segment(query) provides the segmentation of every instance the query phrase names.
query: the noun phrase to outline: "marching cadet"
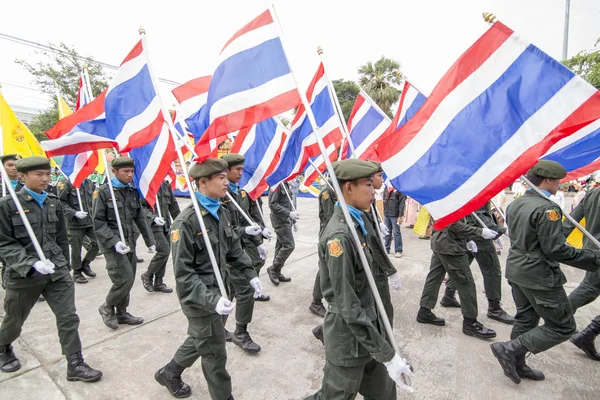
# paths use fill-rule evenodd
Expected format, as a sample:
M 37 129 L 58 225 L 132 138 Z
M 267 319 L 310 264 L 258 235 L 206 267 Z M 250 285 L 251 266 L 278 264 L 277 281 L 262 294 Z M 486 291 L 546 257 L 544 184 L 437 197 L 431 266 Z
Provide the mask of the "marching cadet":
M 16 192 L 20 191 L 24 186 L 22 181 L 20 180 L 19 173 L 16 168 L 16 163 L 21 157 L 17 154 L 8 154 L 0 157 L 0 161 L 1 161 L 6 171 L 9 178 L 11 184 Z
M 94 226 L 100 248 L 105 257 L 108 274 L 112 282 L 112 286 L 106 298 L 106 302 L 99 307 L 99 311 L 105 325 L 112 329 L 117 329 L 119 324 L 138 325 L 144 323 L 142 318 L 132 316 L 127 310 L 130 299 L 130 292 L 135 278 L 137 262 L 133 226 L 137 225 L 142 235 L 150 253 L 154 253 L 156 248 L 154 239 L 143 209 L 138 192 L 132 185 L 134 170 L 134 160 L 128 157 L 120 157 L 114 159 L 111 164 L 113 176 L 111 180 L 118 209 L 118 214 L 121 221 L 125 242 L 121 241 L 116 218 L 117 218 L 108 184 L 104 184 L 94 193 L 93 206 L 93 218 Z
M 396 385 L 408 390 L 402 380 L 411 374 L 410 367 L 394 350 L 381 326 L 374 298 L 350 231 L 340 206 L 336 205 L 334 213 L 319 240 L 319 263 L 322 293 L 328 302 L 328 310 L 324 319 L 324 340 L 326 359 L 321 389 L 309 398 L 318 399 L 354 399 L 358 393 L 369 399 L 396 399 Z M 334 169 L 352 218 L 353 225 L 363 245 L 369 266 L 373 268 L 375 262 L 371 255 L 371 250 L 362 210 L 368 209 L 374 196 L 373 177 L 378 168 L 371 162 L 353 159 L 349 159 L 335 163 Z
M 184 370 L 192 366 L 196 360 L 201 359 L 203 373 L 212 399 L 233 399 L 231 378 L 226 369 L 227 356 L 223 316 L 233 313 L 234 305 L 221 295 L 193 205 L 189 205 L 174 221 L 171 232 L 172 253 L 177 292 L 183 312 L 188 320 L 188 337 L 176 352 L 174 357 L 170 362 L 155 373 L 155 379 L 175 397 L 181 398 L 191 396 L 190 386 L 183 382 L 181 376 Z M 227 170 L 228 164 L 224 159 L 209 158 L 203 162 L 193 165 L 189 172 L 191 178 L 195 180 L 197 189 L 194 193 L 200 204 L 201 212 L 216 259 L 222 275 L 226 273 L 226 268 L 235 269 L 250 280 L 257 276 L 249 257 L 242 248 L 240 239 L 234 232 L 229 212 L 219 201 L 228 192 Z
M 76 189 L 72 184 L 69 179 L 65 178 L 57 184 L 59 192 L 58 196 L 62 206 L 66 221 L 69 242 L 71 250 L 71 266 L 73 270 L 73 278 L 76 283 L 87 283 L 88 281 L 84 275 L 91 277 L 96 277 L 96 273 L 92 270 L 90 265 L 97 255 L 99 251 L 98 244 L 91 217 L 88 213 L 92 210 L 92 199 L 95 188 L 95 184 L 88 179 L 84 180 L 79 191 L 82 204 L 80 204 Z M 82 260 L 81 255 L 84 237 L 88 236 L 90 242 L 90 246 Z
M 431 240 L 432 259 L 429 272 L 425 282 L 420 303 L 420 308 L 417 315 L 417 322 L 441 326 L 445 325 L 445 320 L 436 316 L 431 310 L 435 307 L 440 287 L 447 272 L 458 292 L 461 300 L 461 310 L 463 317 L 462 331 L 466 335 L 482 339 L 487 339 L 496 337 L 496 332 L 483 326 L 477 319 L 478 314 L 476 288 L 469 264 L 469 251 L 476 249 L 473 239 L 479 236 L 485 239 L 495 239 L 499 233 L 487 228 L 477 228 L 466 223 L 464 218 L 438 231 L 434 230 Z
M 153 210 L 144 199 L 143 204 L 147 212 L 148 223 L 150 224 L 156 244 L 156 253 L 150 262 L 147 271 L 140 275 L 144 288 L 150 292 L 155 292 L 172 293 L 173 289 L 166 286 L 163 281 L 165 275 L 167 262 L 170 254 L 170 245 L 169 234 L 171 223 L 170 215 L 173 220 L 180 214 L 180 209 L 169 182 L 164 181 L 161 185 L 157 193 L 157 202 Z M 160 205 L 161 217 L 155 210 Z
M 247 326 L 252 320 L 256 295 L 262 297 L 262 284 L 256 276 L 250 281 L 244 271 L 234 268 L 227 268 L 228 273 L 227 278 L 230 295 L 236 299 L 236 309 L 235 313 L 236 329 L 232 335 L 226 330 L 226 340 L 232 342 L 246 352 L 251 353 L 258 353 L 262 348 L 253 341 L 247 330 Z M 253 241 L 249 244 L 255 257 L 266 259 L 267 252 L 261 240 L 263 228 L 257 225 L 251 225 L 241 214 L 227 195 L 222 200 L 229 212 L 231 225 L 236 235 L 242 240 L 246 239 L 250 242 L 254 238 L 261 241 L 261 245 L 257 248 Z M 239 206 L 242 202 L 242 192 L 237 184 L 242 176 L 245 158 L 238 154 L 226 154 L 221 157 L 227 164 L 226 175 L 228 183 L 228 193 Z M 252 258 L 248 252 L 245 241 L 241 241 L 242 249 Z M 253 267 L 256 262 L 252 261 Z
M 500 261 L 493 240 L 476 237 L 473 241 L 475 244 L 473 251 L 468 253 L 469 265 L 476 259 L 481 271 L 485 290 L 485 294 L 488 300 L 488 310 L 487 314 L 488 318 L 507 324 L 513 324 L 514 318 L 507 313 L 501 306 L 501 289 L 502 275 Z M 489 202 L 475 212 L 485 224 L 489 228 L 496 232 L 501 236 L 506 232 L 505 228 L 499 226 L 491 211 Z M 440 301 L 441 307 L 455 307 L 460 308 L 460 304 L 455 298 L 455 290 L 453 281 L 449 279 L 446 284 L 445 294 Z M 472 226 L 479 227 L 480 225 L 476 219 L 472 216 L 467 216 L 467 223 Z
M 7 264 L 6 279 L 6 294 L 4 300 L 5 313 L 0 330 L 0 371 L 11 372 L 18 370 L 21 366 L 13 351 L 11 343 L 19 337 L 23 325 L 40 294 L 43 294 L 55 316 L 63 355 L 67 357 L 67 381 L 95 382 L 102 377 L 102 372 L 93 369 L 85 363 L 81 352 L 82 346 L 78 332 L 79 318 L 76 312 L 74 296 L 74 284 L 69 272 L 69 245 L 61 203 L 55 196 L 46 192 L 50 179 L 50 161 L 43 157 L 35 156 L 17 160 L 16 167 L 24 182 L 24 188 L 17 193 L 17 197 L 47 260 L 40 260 L 11 195 L 0 199 L 0 218 L 3 222 L 0 226 L 0 257 Z
M 271 212 L 271 221 L 277 237 L 276 242 L 275 253 L 272 265 L 267 270 L 269 278 L 274 285 L 278 286 L 280 282 L 290 282 L 291 278 L 284 276 L 281 272 L 285 263 L 295 248 L 295 244 L 292 229 L 293 226 L 299 218 L 298 212 L 292 211 L 293 207 L 288 197 L 284 191 L 286 188 L 289 195 L 290 191 L 289 182 L 282 182 L 278 187 L 269 192 L 269 205 Z
M 528 351 L 535 354 L 545 351 L 569 339 L 575 332 L 576 326 L 572 309 L 563 286 L 567 281 L 560 268 L 561 263 L 594 272 L 600 264 L 600 250 L 577 249 L 566 244 L 566 237 L 563 229 L 561 209 L 549 199 L 530 189 L 508 206 L 506 216 L 511 244 L 506 265 L 506 277 L 511 287 L 517 311 L 509 342 L 498 342 L 491 345 L 491 350 L 504 370 L 504 374 L 516 383 L 520 383 L 521 379 L 544 380 L 543 372 L 529 368 L 525 363 L 525 356 Z M 568 174 L 560 163 L 541 159 L 526 175 L 528 179 L 548 196 L 557 192 L 561 180 Z M 544 321 L 544 325 L 538 326 L 541 317 Z
M 586 224 L 586 228 L 595 238 L 600 238 L 600 188 L 596 188 L 588 192 L 576 208 L 572 211 L 571 215 L 576 221 L 580 221 L 585 217 Z M 587 271 L 583 280 L 579 285 L 568 297 L 574 315 L 577 309 L 594 301 L 600 296 L 600 269 L 593 272 Z M 571 337 L 570 341 L 586 353 L 591 358 L 600 362 L 600 356 L 595 347 L 595 339 L 600 333 L 600 315 L 597 315 L 588 326 Z M 567 238 L 576 227 L 567 218 L 562 222 L 565 230 L 565 235 Z M 587 236 L 583 236 L 583 247 L 589 247 L 591 242 Z

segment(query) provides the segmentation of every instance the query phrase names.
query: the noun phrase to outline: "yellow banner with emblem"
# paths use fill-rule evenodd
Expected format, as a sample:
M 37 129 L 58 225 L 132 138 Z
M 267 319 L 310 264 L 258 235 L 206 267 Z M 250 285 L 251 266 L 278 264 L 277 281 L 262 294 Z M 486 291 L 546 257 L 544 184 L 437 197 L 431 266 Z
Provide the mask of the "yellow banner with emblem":
M 3 154 L 18 154 L 23 157 L 32 156 L 45 156 L 45 152 L 35 137 L 26 125 L 21 121 L 18 118 L 10 107 L 0 92 L 0 125 L 2 132 L 2 150 Z

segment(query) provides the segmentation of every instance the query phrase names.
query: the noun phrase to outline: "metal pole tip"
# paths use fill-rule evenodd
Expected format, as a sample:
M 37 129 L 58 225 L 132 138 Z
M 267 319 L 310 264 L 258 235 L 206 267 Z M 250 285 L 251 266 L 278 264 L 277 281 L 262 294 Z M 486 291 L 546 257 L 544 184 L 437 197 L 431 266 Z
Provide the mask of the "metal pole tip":
M 320 56 L 321 55 L 323 54 L 323 50 L 319 45 L 317 48 L 317 52 Z
M 146 32 L 144 28 L 140 26 L 138 29 L 138 33 L 141 34 L 139 35 L 146 34 Z
M 484 21 L 489 23 L 491 24 L 495 22 L 496 21 L 496 17 L 493 13 L 487 12 L 483 12 L 482 14 Z

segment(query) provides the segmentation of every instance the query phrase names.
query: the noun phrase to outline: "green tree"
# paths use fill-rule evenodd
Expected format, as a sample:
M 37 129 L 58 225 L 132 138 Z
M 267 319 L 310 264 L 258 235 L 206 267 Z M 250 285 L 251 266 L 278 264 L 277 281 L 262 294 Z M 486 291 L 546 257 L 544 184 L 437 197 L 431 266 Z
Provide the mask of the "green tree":
M 339 79 L 332 82 L 338 99 L 340 104 L 345 121 L 347 122 L 352 110 L 357 96 L 360 90 L 358 86 L 355 82 L 347 80 Z
M 599 38 L 595 45 L 596 50 L 592 51 L 583 51 L 569 59 L 564 61 L 563 64 L 585 79 L 598 89 L 600 89 L 600 48 L 598 48 L 598 44 L 600 44 L 600 40 Z
M 379 106 L 379 107 L 391 117 L 393 116 L 391 106 L 398 101 L 401 91 L 397 88 L 402 82 L 399 63 L 383 56 L 374 63 L 368 62 L 357 70 L 360 75 L 359 84 Z

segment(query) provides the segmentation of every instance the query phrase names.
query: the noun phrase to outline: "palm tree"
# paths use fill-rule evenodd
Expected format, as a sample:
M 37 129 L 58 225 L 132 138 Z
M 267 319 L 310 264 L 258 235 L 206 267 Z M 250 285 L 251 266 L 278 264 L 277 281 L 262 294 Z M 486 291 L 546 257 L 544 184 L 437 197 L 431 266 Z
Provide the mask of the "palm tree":
M 400 70 L 400 64 L 394 60 L 388 59 L 383 56 L 374 63 L 368 62 L 359 68 L 358 72 L 360 75 L 359 84 L 379 106 L 382 110 L 392 117 L 391 106 L 398 101 L 401 91 L 395 86 L 400 85 L 402 81 Z

